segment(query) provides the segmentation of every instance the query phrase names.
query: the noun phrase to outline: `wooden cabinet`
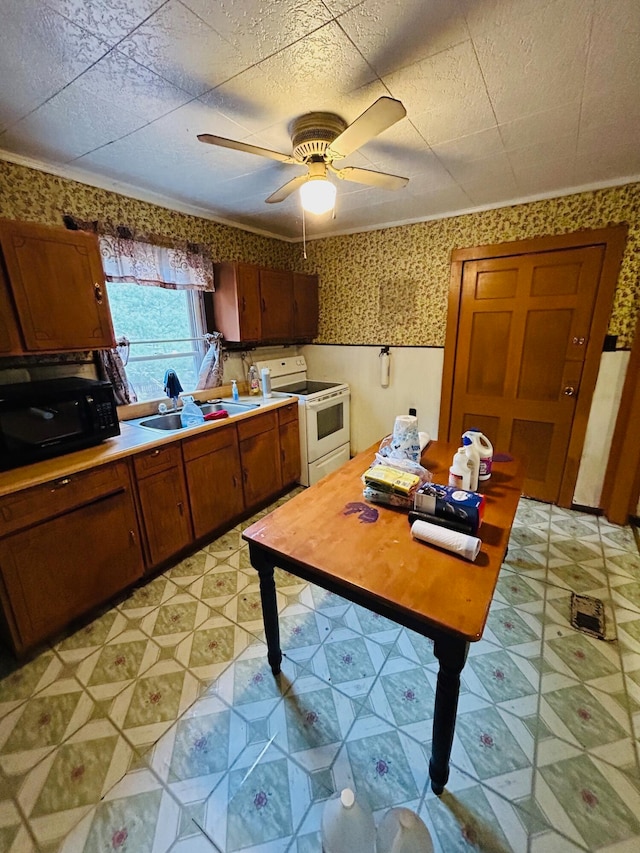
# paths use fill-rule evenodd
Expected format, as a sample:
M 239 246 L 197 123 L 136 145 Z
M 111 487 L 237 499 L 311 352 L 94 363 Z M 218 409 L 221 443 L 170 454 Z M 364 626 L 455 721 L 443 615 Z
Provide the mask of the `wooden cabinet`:
M 173 443 L 135 456 L 133 461 L 142 516 L 148 565 L 152 567 L 162 563 L 185 548 L 192 542 L 193 536 L 183 465 L 179 443 Z
M 19 331 L 17 317 L 3 265 L 0 260 L 0 355 L 7 355 L 22 354 L 24 350 Z
M 0 283 L 0 308 L 4 309 L 7 300 L 11 301 L 9 322 L 17 324 L 10 334 L 11 348 L 7 350 L 7 334 L 0 329 L 0 352 L 17 352 L 16 343 L 26 353 L 84 350 L 113 347 L 115 343 L 97 238 L 88 233 L 0 219 L 0 246 L 6 281 Z
M 309 275 L 298 273 L 293 273 L 293 339 L 312 339 L 317 337 L 318 333 L 319 307 L 318 279 L 317 275 Z
M 276 341 L 287 341 L 293 339 L 293 276 L 291 272 L 275 270 L 260 269 L 260 284 L 262 340 L 267 342 Z
M 318 277 L 314 276 L 269 269 L 242 263 L 219 263 L 215 265 L 216 288 L 215 293 L 205 296 L 208 329 L 221 332 L 226 341 L 235 343 L 286 342 L 309 340 L 317 336 L 318 324 Z
M 277 410 L 280 452 L 281 482 L 282 487 L 298 482 L 301 472 L 301 463 L 298 416 L 298 405 L 297 401 Z
M 143 575 L 143 559 L 128 467 L 123 461 L 57 480 L 47 484 L 0 498 L 0 600 L 7 639 L 19 655 L 131 584 Z
M 197 539 L 219 529 L 242 514 L 244 505 L 238 437 L 235 425 L 230 424 L 183 441 L 182 447 L 194 532 Z
M 258 414 L 237 423 L 239 442 L 245 504 L 245 508 L 249 510 L 263 503 L 279 492 L 282 486 L 280 468 L 279 437 L 277 411 Z

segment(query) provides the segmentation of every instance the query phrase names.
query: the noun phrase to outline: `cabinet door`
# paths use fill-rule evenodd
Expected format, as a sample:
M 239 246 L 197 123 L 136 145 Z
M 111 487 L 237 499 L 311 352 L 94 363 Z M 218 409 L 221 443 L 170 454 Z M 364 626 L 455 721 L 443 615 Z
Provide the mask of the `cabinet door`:
M 20 336 L 17 316 L 14 309 L 12 298 L 10 293 L 1 258 L 0 259 L 0 355 L 7 355 L 20 354 L 24 352 L 24 348 Z
M 190 544 L 192 540 L 191 522 L 183 470 L 181 466 L 167 469 L 138 481 L 138 493 L 141 506 L 150 566 L 155 566 L 163 562 Z
M 244 508 L 244 504 L 239 449 L 235 429 L 232 429 L 232 442 L 227 446 L 186 463 L 186 475 L 195 537 L 199 538 L 208 534 L 240 515 Z
M 297 339 L 312 339 L 318 336 L 319 303 L 318 292 L 318 277 L 314 275 L 309 275 L 293 273 L 293 282 L 294 336 Z
M 261 336 L 261 314 L 259 284 L 259 267 L 243 263 L 217 263 L 215 267 L 215 275 L 216 291 L 210 296 L 205 294 L 205 308 L 207 309 L 212 298 L 214 310 L 213 315 L 207 310 L 207 320 L 209 331 L 220 331 L 226 340 L 231 342 L 258 341 Z
M 246 508 L 250 509 L 266 501 L 281 490 L 279 447 L 278 432 L 276 428 L 267 432 L 257 434 L 240 442 L 240 448 L 244 495 Z
M 132 583 L 143 575 L 142 553 L 137 536 L 137 522 L 130 490 L 122 490 L 91 504 L 9 536 L 0 541 L 0 571 L 6 592 L 14 643 L 19 653 L 41 641 Z
M 285 486 L 296 482 L 300 479 L 301 467 L 300 445 L 298 419 L 280 425 L 279 429 L 280 443 L 281 465 L 282 485 Z
M 83 350 L 111 347 L 115 344 L 98 244 L 95 236 L 88 233 L 4 220 L 0 224 L 0 242 L 25 344 L 28 351 L 41 352 Z
M 290 341 L 293 337 L 293 277 L 291 272 L 283 271 L 260 269 L 260 285 L 262 332 L 262 340 L 267 341 L 273 340 L 284 341 Z

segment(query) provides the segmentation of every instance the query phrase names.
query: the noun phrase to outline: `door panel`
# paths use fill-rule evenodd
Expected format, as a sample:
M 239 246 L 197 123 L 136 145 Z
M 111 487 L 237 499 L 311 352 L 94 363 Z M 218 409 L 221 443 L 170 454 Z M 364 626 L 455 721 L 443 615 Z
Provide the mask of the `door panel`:
M 525 487 L 526 495 L 553 502 L 558 498 L 570 437 L 593 310 L 604 256 L 604 245 L 470 261 L 464 262 L 453 383 L 450 434 L 452 441 L 471 425 L 481 428 L 498 449 L 528 458 L 529 466 Z

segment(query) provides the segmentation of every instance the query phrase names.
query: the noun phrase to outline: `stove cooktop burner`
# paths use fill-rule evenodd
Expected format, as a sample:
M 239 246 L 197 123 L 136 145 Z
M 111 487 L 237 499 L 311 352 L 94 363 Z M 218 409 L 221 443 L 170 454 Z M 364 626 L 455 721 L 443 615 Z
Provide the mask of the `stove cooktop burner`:
M 280 392 L 298 394 L 302 396 L 306 396 L 339 387 L 339 384 L 334 382 L 326 382 L 305 380 L 301 380 L 284 386 L 279 386 L 276 390 Z

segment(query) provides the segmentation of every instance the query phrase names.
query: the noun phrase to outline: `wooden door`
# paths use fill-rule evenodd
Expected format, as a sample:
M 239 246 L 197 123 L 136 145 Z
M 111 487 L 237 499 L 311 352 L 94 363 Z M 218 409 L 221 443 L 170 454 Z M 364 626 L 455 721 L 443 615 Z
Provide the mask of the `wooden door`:
M 509 246 L 483 248 L 499 250 L 500 256 L 462 259 L 459 275 L 454 331 L 448 327 L 445 373 L 443 377 L 443 421 L 446 405 L 450 405 L 446 434 L 454 442 L 468 427 L 479 427 L 492 441 L 496 450 L 509 452 L 526 460 L 525 494 L 546 501 L 571 505 L 587 419 L 615 284 L 606 240 L 588 240 L 582 235 L 570 235 L 583 245 L 571 245 L 568 237 L 556 238 L 562 245 L 554 246 L 554 238 Z M 445 381 L 452 381 L 446 394 Z M 577 412 L 581 418 L 576 429 Z
M 317 337 L 318 331 L 319 306 L 318 287 L 318 277 L 314 275 L 309 275 L 293 273 L 293 306 L 294 338 L 299 339 L 312 339 Z
M 262 341 L 290 341 L 293 336 L 293 275 L 289 272 L 276 270 L 260 269 L 260 276 L 261 316 L 262 328 Z
M 0 355 L 9 355 L 20 354 L 24 352 L 24 347 L 21 340 L 18 323 L 1 258 L 0 259 Z
M 4 220 L 0 225 L 0 241 L 18 316 L 27 350 L 36 352 L 69 351 L 114 347 L 115 343 L 99 250 L 95 236 L 84 232 Z

